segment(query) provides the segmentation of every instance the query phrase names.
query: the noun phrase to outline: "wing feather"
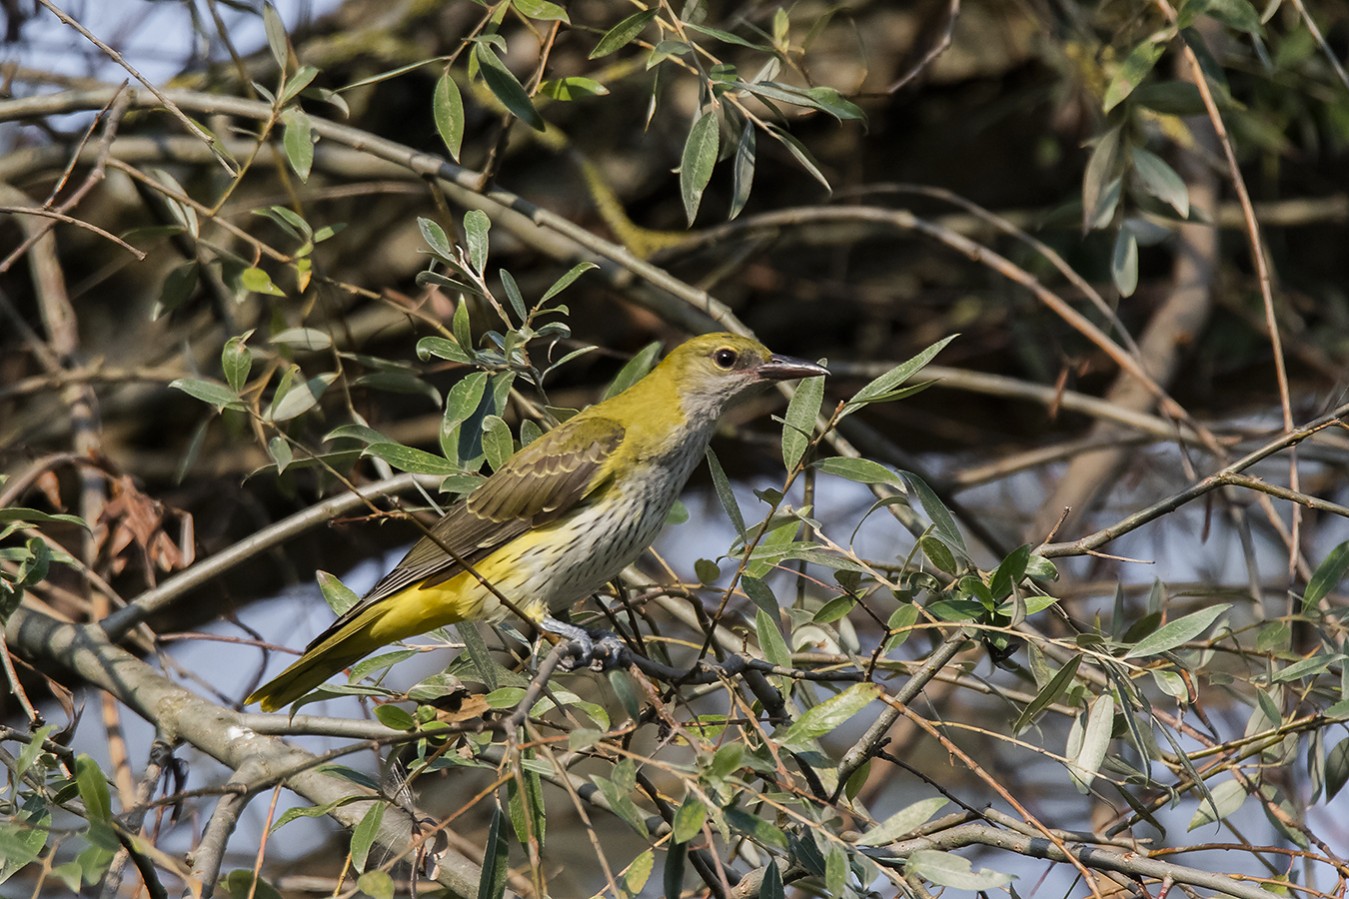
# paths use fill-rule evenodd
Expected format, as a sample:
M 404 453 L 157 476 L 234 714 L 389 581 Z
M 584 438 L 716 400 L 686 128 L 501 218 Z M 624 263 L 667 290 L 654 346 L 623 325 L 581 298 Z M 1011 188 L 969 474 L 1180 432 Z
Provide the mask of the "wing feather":
M 608 463 L 623 440 L 624 428 L 617 422 L 600 416 L 572 419 L 521 449 L 469 496 L 455 503 L 390 572 L 375 585 L 358 604 L 347 611 L 309 645 L 313 647 L 370 606 L 416 583 L 445 581 L 463 570 L 446 549 L 470 565 L 528 529 L 557 519 L 581 504 L 609 479 Z

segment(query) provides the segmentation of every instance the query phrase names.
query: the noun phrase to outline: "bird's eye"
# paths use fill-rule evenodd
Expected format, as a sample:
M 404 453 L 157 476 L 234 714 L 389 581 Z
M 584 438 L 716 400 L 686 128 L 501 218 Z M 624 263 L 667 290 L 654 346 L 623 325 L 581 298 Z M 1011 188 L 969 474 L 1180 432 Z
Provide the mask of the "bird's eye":
M 729 370 L 733 368 L 738 358 L 737 352 L 733 349 L 727 347 L 723 347 L 715 351 L 713 355 L 713 360 L 717 366 L 725 370 Z

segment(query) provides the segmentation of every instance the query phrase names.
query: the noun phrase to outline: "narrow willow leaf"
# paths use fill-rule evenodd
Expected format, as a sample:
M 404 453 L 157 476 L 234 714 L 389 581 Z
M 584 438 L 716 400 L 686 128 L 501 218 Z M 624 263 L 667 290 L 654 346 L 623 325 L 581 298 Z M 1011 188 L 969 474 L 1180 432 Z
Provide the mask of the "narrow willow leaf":
M 169 384 L 170 388 L 179 390 L 197 399 L 214 406 L 218 411 L 224 408 L 244 408 L 242 403 L 237 393 L 224 385 L 200 379 L 182 378 L 173 381 Z
M 661 342 L 652 342 L 641 349 L 623 366 L 603 394 L 602 399 L 607 399 L 620 393 L 642 378 L 653 369 L 661 349 Z
M 161 316 L 182 306 L 194 293 L 199 282 L 199 262 L 191 261 L 172 268 L 163 282 L 158 300 L 152 314 L 152 320 L 156 320 Z
M 489 234 L 491 223 L 486 213 L 481 210 L 473 209 L 464 214 L 463 223 L 470 264 L 480 274 L 485 273 L 489 249 Z
M 1135 174 L 1147 192 L 1172 207 L 1181 218 L 1188 218 L 1190 207 L 1187 186 L 1179 174 L 1166 162 L 1158 156 L 1140 147 L 1133 147 L 1130 152 Z
M 823 399 L 824 376 L 805 378 L 799 383 L 790 401 L 785 415 L 782 439 L 782 451 L 785 467 L 789 472 L 795 470 L 804 455 L 814 430 Z
M 570 20 L 564 8 L 547 0 L 512 0 L 512 6 L 527 18 L 540 21 L 560 21 L 570 24 Z
M 1304 613 L 1311 613 L 1330 592 L 1336 589 L 1349 572 L 1349 540 L 1334 547 L 1319 565 L 1309 580 L 1303 598 L 1302 606 Z
M 253 332 L 251 330 L 243 334 L 231 337 L 224 346 L 221 356 L 222 368 L 229 386 L 237 395 L 245 385 L 252 366 L 252 356 L 245 343 Z
M 1220 604 L 1190 614 L 1165 624 L 1130 648 L 1124 655 L 1124 659 L 1139 658 L 1162 653 L 1176 648 L 1193 639 L 1203 632 L 1218 618 L 1230 608 L 1230 604 Z
M 728 478 L 713 451 L 708 448 L 706 455 L 709 471 L 712 478 L 714 489 L 718 499 L 742 540 L 746 537 L 747 529 L 745 521 Z
M 461 474 L 462 470 L 454 463 L 443 457 L 396 443 L 372 443 L 362 451 L 362 456 L 373 456 L 388 462 L 392 467 L 401 471 L 438 475 Z
M 386 806 L 383 802 L 374 802 L 352 831 L 350 843 L 351 861 L 353 868 L 360 873 L 365 871 L 368 855 L 380 828 Z
M 1112 734 L 1115 704 L 1113 694 L 1108 692 L 1098 697 L 1091 705 L 1083 731 L 1082 742 L 1077 752 L 1072 758 L 1069 768 L 1069 772 L 1079 792 L 1085 794 L 1090 791 L 1090 786 L 1106 756 Z
M 1326 800 L 1332 799 L 1340 792 L 1349 780 L 1349 738 L 1339 743 L 1326 754 Z
M 704 112 L 693 124 L 687 137 L 681 158 L 680 177 L 680 190 L 689 225 L 693 224 L 705 189 L 709 183 L 717 159 L 719 144 L 719 125 L 717 117 L 712 112 Z
M 969 558 L 969 552 L 953 516 L 930 486 L 921 478 L 910 472 L 899 472 L 909 489 L 909 494 L 917 498 L 922 508 L 932 522 L 935 533 L 951 548 L 958 550 L 965 558 Z
M 1013 727 L 1013 734 L 1019 734 L 1032 724 L 1040 713 L 1064 694 L 1072 683 L 1082 659 L 1080 654 L 1071 658 L 1037 694 L 1035 698 L 1023 709 Z
M 558 294 L 575 281 L 580 275 L 589 270 L 600 267 L 592 262 L 582 262 L 575 265 L 567 272 L 556 280 L 543 295 L 540 302 L 545 302 Z
M 609 89 L 599 82 L 582 76 L 571 76 L 558 79 L 551 79 L 543 82 L 539 88 L 539 93 L 552 99 L 565 102 L 592 96 L 605 96 L 610 93 Z
M 433 117 L 437 130 L 451 157 L 455 162 L 459 162 L 465 127 L 464 107 L 461 93 L 449 70 L 446 70 L 437 82 L 433 95 Z
M 285 329 L 274 334 L 269 337 L 269 343 L 312 352 L 326 350 L 332 347 L 332 338 L 326 333 L 315 328 L 298 327 Z
M 688 843 L 700 832 L 707 815 L 707 808 L 697 796 L 690 793 L 685 798 L 683 803 L 675 813 L 673 825 L 673 839 L 679 843 Z
M 1136 236 L 1129 227 L 1121 227 L 1117 232 L 1112 253 L 1111 264 L 1112 281 L 1122 298 L 1132 296 L 1138 285 L 1138 245 Z
M 874 379 L 862 388 L 847 402 L 840 417 L 848 415 L 870 403 L 885 401 L 901 386 L 926 365 L 948 344 L 958 336 L 954 334 L 929 346 L 914 356 Z
M 658 15 L 659 10 L 656 6 L 626 17 L 606 32 L 588 56 L 590 60 L 598 59 L 613 53 L 635 40 L 648 23 Z
M 1089 158 L 1084 174 L 1082 193 L 1083 213 L 1083 231 L 1098 227 L 1098 223 L 1111 217 L 1118 199 L 1118 183 L 1122 173 L 1121 126 L 1114 126 L 1098 139 Z M 1110 187 L 1113 183 L 1115 187 L 1113 193 Z
M 112 817 L 110 792 L 107 781 L 97 762 L 92 757 L 81 753 L 75 760 L 75 779 L 80 797 L 84 804 L 87 819 L 92 822 L 110 822 Z
M 1151 71 L 1165 50 L 1169 37 L 1162 35 L 1152 35 L 1136 46 L 1129 54 L 1116 72 L 1104 95 L 1103 102 L 1103 111 L 1108 112 L 1128 97 Z
M 537 131 L 546 131 L 546 124 L 533 105 L 522 85 L 499 58 L 489 44 L 481 43 L 474 44 L 473 57 L 477 62 L 480 74 L 489 89 L 508 111 Z
M 515 450 L 510 428 L 503 419 L 495 415 L 487 415 L 483 421 L 483 450 L 493 471 L 498 471 L 513 454 Z
M 503 899 L 509 872 L 508 845 L 506 837 L 505 818 L 499 804 L 494 806 L 486 843 L 482 867 L 482 874 L 477 895 L 478 899 Z
M 756 164 L 756 134 L 754 124 L 746 122 L 742 128 L 736 151 L 733 168 L 733 189 L 728 219 L 734 220 L 743 210 L 751 193 Z
M 313 66 L 306 65 L 299 68 L 287 81 L 279 100 L 282 105 L 286 105 L 307 88 L 319 73 L 319 69 Z
M 337 378 L 337 373 L 324 373 L 296 384 L 278 401 L 274 403 L 266 416 L 270 421 L 279 422 L 291 420 L 303 414 L 315 406 L 325 391 Z
M 335 613 L 340 616 L 359 603 L 360 597 L 348 587 L 335 575 L 319 569 L 316 573 L 316 579 L 322 595 L 325 601 Z
M 841 693 L 809 709 L 783 731 L 778 739 L 780 744 L 788 749 L 805 750 L 811 741 L 832 731 L 860 712 L 880 695 L 880 687 L 872 683 L 861 683 L 853 685 Z
M 1211 788 L 1210 792 L 1212 801 L 1201 803 L 1189 823 L 1187 830 L 1192 831 L 1203 826 L 1226 818 L 1238 810 L 1244 803 L 1248 795 L 1243 785 L 1235 779 L 1224 781 Z
M 954 853 L 940 850 L 920 849 L 910 854 L 905 865 L 905 871 L 939 885 L 965 891 L 996 890 L 1012 882 L 1013 876 L 986 868 L 975 870 L 969 860 Z
M 790 667 L 791 661 L 790 651 L 781 633 L 780 627 L 775 618 L 760 608 L 756 613 L 756 630 L 761 650 L 768 661 L 773 664 L 782 667 Z
M 858 844 L 866 846 L 882 846 L 910 833 L 929 819 L 948 803 L 947 799 L 939 796 L 918 801 L 891 815 L 883 822 L 868 830 L 857 840 Z
M 288 162 L 302 182 L 307 182 L 313 165 L 315 136 L 311 120 L 299 107 L 290 107 L 282 115 L 283 129 L 283 144 Z
M 284 72 L 288 63 L 288 40 L 284 24 L 277 10 L 269 1 L 263 4 L 262 15 L 265 33 L 270 52 L 279 68 Z
M 823 473 L 865 484 L 895 483 L 899 477 L 892 471 L 881 464 L 865 458 L 829 457 L 815 462 L 812 466 Z
M 784 145 L 802 167 L 828 191 L 832 193 L 832 187 L 811 153 L 796 137 L 775 124 L 768 122 L 767 129 L 769 134 Z

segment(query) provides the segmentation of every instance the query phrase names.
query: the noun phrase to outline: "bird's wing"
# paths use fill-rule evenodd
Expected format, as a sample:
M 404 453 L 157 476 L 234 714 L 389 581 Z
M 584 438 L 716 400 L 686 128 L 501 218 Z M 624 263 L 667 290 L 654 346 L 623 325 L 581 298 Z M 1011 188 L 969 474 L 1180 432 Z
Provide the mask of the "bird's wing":
M 353 607 L 316 639 L 316 643 L 373 604 L 426 580 L 444 581 L 462 570 L 455 557 L 471 564 L 530 528 L 557 519 L 583 502 L 609 478 L 608 463 L 624 437 L 624 428 L 616 421 L 600 417 L 588 417 L 567 423 L 543 435 L 519 451 L 468 497 L 455 503 L 406 556 Z

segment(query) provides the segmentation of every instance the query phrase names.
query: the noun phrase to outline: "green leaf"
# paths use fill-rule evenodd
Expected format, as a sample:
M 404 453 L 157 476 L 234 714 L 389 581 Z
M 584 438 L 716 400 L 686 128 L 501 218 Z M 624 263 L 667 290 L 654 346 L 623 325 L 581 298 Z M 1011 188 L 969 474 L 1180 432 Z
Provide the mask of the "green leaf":
M 932 360 L 943 348 L 958 336 L 954 334 L 931 345 L 916 355 L 874 379 L 857 392 L 851 399 L 846 402 L 840 418 L 854 412 L 870 403 L 887 401 L 897 389 Z
M 957 550 L 968 560 L 969 553 L 953 516 L 926 482 L 912 472 L 899 472 L 906 484 L 911 497 L 916 497 L 924 511 L 933 523 L 933 529 L 937 536 L 952 549 Z
M 1304 614 L 1312 614 L 1317 608 L 1322 600 L 1340 584 L 1349 573 L 1349 540 L 1333 548 L 1318 566 L 1309 580 L 1303 596 L 1302 610 Z
M 537 131 L 546 131 L 545 122 L 534 107 L 522 85 L 497 56 L 489 44 L 480 42 L 475 44 L 472 53 L 479 66 L 479 71 L 488 88 L 511 113 Z
M 1169 38 L 1161 35 L 1153 35 L 1138 44 L 1129 54 L 1116 72 L 1105 92 L 1102 109 L 1107 113 L 1130 95 L 1147 76 L 1163 53 Z
M 1181 177 L 1171 166 L 1158 156 L 1140 147 L 1134 147 L 1130 151 L 1135 173 L 1144 189 L 1151 195 L 1171 206 L 1181 218 L 1188 218 L 1190 207 L 1187 186 Z
M 791 663 L 790 651 L 782 635 L 780 627 L 775 618 L 760 608 L 756 613 L 756 632 L 761 649 L 766 659 L 774 665 L 782 667 L 790 667 Z
M 686 21 L 683 24 L 686 29 L 713 37 L 726 43 L 764 52 L 771 52 L 772 48 L 760 43 L 753 42 L 727 31 Z
M 215 406 L 218 411 L 224 408 L 242 409 L 244 407 L 237 393 L 226 386 L 212 381 L 190 378 L 179 378 L 169 383 L 170 388 L 179 390 L 203 402 Z
M 1079 792 L 1085 794 L 1090 793 L 1090 786 L 1106 756 L 1112 734 L 1115 704 L 1113 693 L 1106 692 L 1096 698 L 1089 710 L 1080 745 L 1076 753 L 1069 752 L 1070 759 L 1069 772 Z
M 483 419 L 482 444 L 488 463 L 494 471 L 498 471 L 513 454 L 515 450 L 512 434 L 508 424 L 497 415 L 488 415 Z
M 473 209 L 464 214 L 463 223 L 470 264 L 479 275 L 485 272 L 489 249 L 489 240 L 488 235 L 491 225 L 490 220 L 486 213 L 481 210 Z
M 891 815 L 883 822 L 863 833 L 857 841 L 861 846 L 882 846 L 910 833 L 926 822 L 949 802 L 946 798 L 938 796 L 918 801 Z
M 1082 193 L 1083 213 L 1083 230 L 1087 231 L 1101 226 L 1101 222 L 1108 222 L 1113 215 L 1118 199 L 1118 186 L 1123 170 L 1121 146 L 1122 126 L 1115 126 L 1106 131 L 1097 141 L 1089 158 L 1084 174 Z
M 694 794 L 688 793 L 675 815 L 673 825 L 673 839 L 678 843 L 688 843 L 700 832 L 707 816 L 707 809 L 703 802 Z
M 364 873 L 370 848 L 379 832 L 386 806 L 383 802 L 374 802 L 352 831 L 350 843 L 351 862 L 356 871 Z
M 1203 826 L 1226 818 L 1238 810 L 1244 803 L 1248 795 L 1243 785 L 1238 780 L 1225 780 L 1209 790 L 1211 802 L 1201 802 L 1187 828 L 1188 832 Z
M 191 261 L 177 266 L 170 270 L 164 281 L 155 307 L 152 313 L 152 320 L 156 320 L 165 313 L 176 310 L 189 300 L 195 291 L 199 281 L 199 262 Z
M 1141 640 L 1126 652 L 1123 658 L 1127 659 L 1144 657 L 1159 654 L 1173 649 L 1193 639 L 1203 632 L 1218 618 L 1230 608 L 1230 604 L 1220 604 L 1203 609 L 1169 622 Z
M 658 15 L 659 10 L 656 6 L 626 17 L 606 32 L 588 56 L 590 60 L 598 59 L 613 53 L 634 41 L 648 23 Z
M 1130 297 L 1137 288 L 1138 278 L 1138 243 L 1134 232 L 1126 226 L 1118 229 L 1114 243 L 1111 261 L 1111 270 L 1112 280 L 1121 297 Z
M 333 343 L 331 337 L 326 333 L 318 329 L 305 327 L 287 328 L 269 337 L 269 343 L 312 352 L 330 349 Z
M 527 18 L 542 21 L 561 21 L 570 24 L 570 20 L 564 8 L 547 0 L 512 0 L 512 6 Z
M 898 480 L 898 476 L 888 468 L 881 464 L 865 458 L 830 457 L 815 461 L 811 466 L 823 473 L 865 484 L 894 483 Z
M 266 38 L 271 53 L 278 67 L 284 72 L 287 68 L 289 56 L 288 49 L 288 41 L 283 21 L 272 3 L 268 2 L 263 4 L 262 15 Z
M 232 871 L 223 879 L 223 884 L 231 899 L 282 899 L 281 894 L 269 883 L 263 879 L 255 877 L 252 871 L 239 869 Z M 375 897 L 375 899 L 383 899 L 383 897 Z
M 1339 743 L 1326 754 L 1326 800 L 1333 799 L 1343 788 L 1349 780 L 1349 738 Z
M 239 281 L 241 286 L 246 290 L 251 292 L 274 296 L 285 296 L 284 292 L 272 282 L 269 274 L 263 269 L 256 267 L 247 267 L 240 272 Z
M 1133 94 L 1134 103 L 1166 115 L 1185 116 L 1202 115 L 1205 111 L 1205 105 L 1198 89 L 1193 83 L 1177 81 L 1164 81 L 1142 85 Z
M 289 103 L 309 86 L 319 73 L 319 69 L 313 66 L 306 65 L 299 68 L 287 81 L 279 99 L 280 104 L 285 105 Z
M 436 336 L 429 336 L 420 339 L 416 346 L 416 351 L 419 358 L 423 360 L 434 357 L 463 364 L 472 364 L 472 357 L 454 340 Z
M 1013 734 L 1019 734 L 1032 724 L 1041 712 L 1065 693 L 1073 681 L 1082 659 L 1081 654 L 1070 658 L 1037 694 L 1033 700 L 1026 706 L 1018 717 L 1013 727 Z
M 661 347 L 661 342 L 652 342 L 641 349 L 623 366 L 603 394 L 602 399 L 607 399 L 620 393 L 642 378 L 653 369 L 660 353 Z
M 706 453 L 706 457 L 715 493 L 726 514 L 736 528 L 742 540 L 746 538 L 747 530 L 745 521 L 728 478 L 713 451 L 709 448 Z
M 75 761 L 75 779 L 80 797 L 85 806 L 86 816 L 89 821 L 107 823 L 112 819 L 110 792 L 107 781 L 97 762 L 87 754 L 79 754 Z
M 317 570 L 316 579 L 322 595 L 325 601 L 336 615 L 340 616 L 359 603 L 360 596 L 348 587 L 335 575 L 323 570 Z
M 527 317 L 527 312 L 522 294 L 515 279 L 506 269 L 502 268 L 499 272 L 500 278 L 509 303 L 519 321 L 523 322 Z
M 724 810 L 724 816 L 729 826 L 735 831 L 748 837 L 761 845 L 786 851 L 790 841 L 780 828 L 756 814 L 751 814 L 739 808 L 731 807 Z
M 395 886 L 391 876 L 383 870 L 371 870 L 358 875 L 356 886 L 359 891 L 372 899 L 394 899 L 395 893 Z M 261 899 L 260 893 L 255 899 Z
M 410 732 L 416 729 L 416 722 L 410 713 L 396 705 L 384 704 L 375 707 L 374 714 L 381 724 L 392 729 Z
M 278 399 L 274 398 L 273 403 L 266 416 L 270 421 L 279 422 L 291 420 L 303 414 L 315 406 L 327 388 L 337 379 L 337 374 L 330 372 L 313 377 L 293 386 Z
M 314 144 L 316 139 L 311 120 L 299 107 L 290 107 L 283 112 L 281 119 L 284 126 L 283 135 L 283 145 L 288 162 L 302 182 L 306 182 L 311 172 L 314 158 Z
M 448 261 L 452 261 L 454 257 L 453 249 L 444 231 L 438 223 L 431 219 L 423 217 L 418 217 L 417 221 L 419 229 L 426 243 L 435 254 Z
M 245 385 L 252 366 L 252 356 L 245 344 L 254 331 L 251 330 L 243 334 L 232 337 L 225 343 L 221 356 L 222 369 L 229 387 L 237 395 Z
M 539 93 L 552 99 L 565 102 L 592 96 L 605 96 L 610 93 L 609 89 L 599 82 L 593 79 L 581 76 L 570 76 L 562 78 L 545 80 L 539 87 Z
M 734 220 L 743 210 L 751 193 L 756 163 L 756 131 L 752 123 L 746 122 L 741 130 L 733 165 L 733 190 L 728 218 Z
M 719 144 L 719 123 L 714 113 L 704 111 L 692 125 L 683 148 L 680 170 L 680 190 L 689 225 L 693 225 L 705 189 L 709 183 L 717 159 Z
M 476 899 L 500 899 L 504 896 L 509 870 L 508 844 L 506 838 L 505 817 L 498 803 L 494 808 L 489 828 L 482 867 L 482 874 Z
M 974 870 L 969 860 L 951 852 L 938 850 L 920 849 L 910 854 L 905 865 L 905 871 L 939 885 L 966 891 L 995 890 L 1007 885 L 1013 880 L 1013 876 L 985 868 Z
M 811 153 L 797 138 L 779 126 L 771 122 L 766 125 L 768 134 L 784 145 L 799 164 L 828 191 L 832 192 L 832 187 Z
M 1264 31 L 1260 15 L 1253 5 L 1246 0 L 1206 0 L 1204 11 L 1207 15 L 1232 28 L 1254 35 L 1260 35 Z
M 543 295 L 540 302 L 545 302 L 558 294 L 575 281 L 580 275 L 589 270 L 599 268 L 597 264 L 590 262 L 582 262 L 575 265 L 555 281 Z
M 800 462 L 809 444 L 810 437 L 814 432 L 823 399 L 824 376 L 805 378 L 798 385 L 785 413 L 782 441 L 782 450 L 785 467 L 789 472 L 794 470 Z
M 433 116 L 436 128 L 450 156 L 455 162 L 459 162 L 465 127 L 464 107 L 461 93 L 448 68 L 438 80 L 433 93 Z
M 777 737 L 779 744 L 787 749 L 801 751 L 807 750 L 812 741 L 835 730 L 848 720 L 860 712 L 880 695 L 881 687 L 872 683 L 859 683 L 809 709 Z
M 372 443 L 361 452 L 363 456 L 372 456 L 382 459 L 394 468 L 401 471 L 438 475 L 462 474 L 462 469 L 454 463 L 443 457 L 404 445 L 390 442 Z

